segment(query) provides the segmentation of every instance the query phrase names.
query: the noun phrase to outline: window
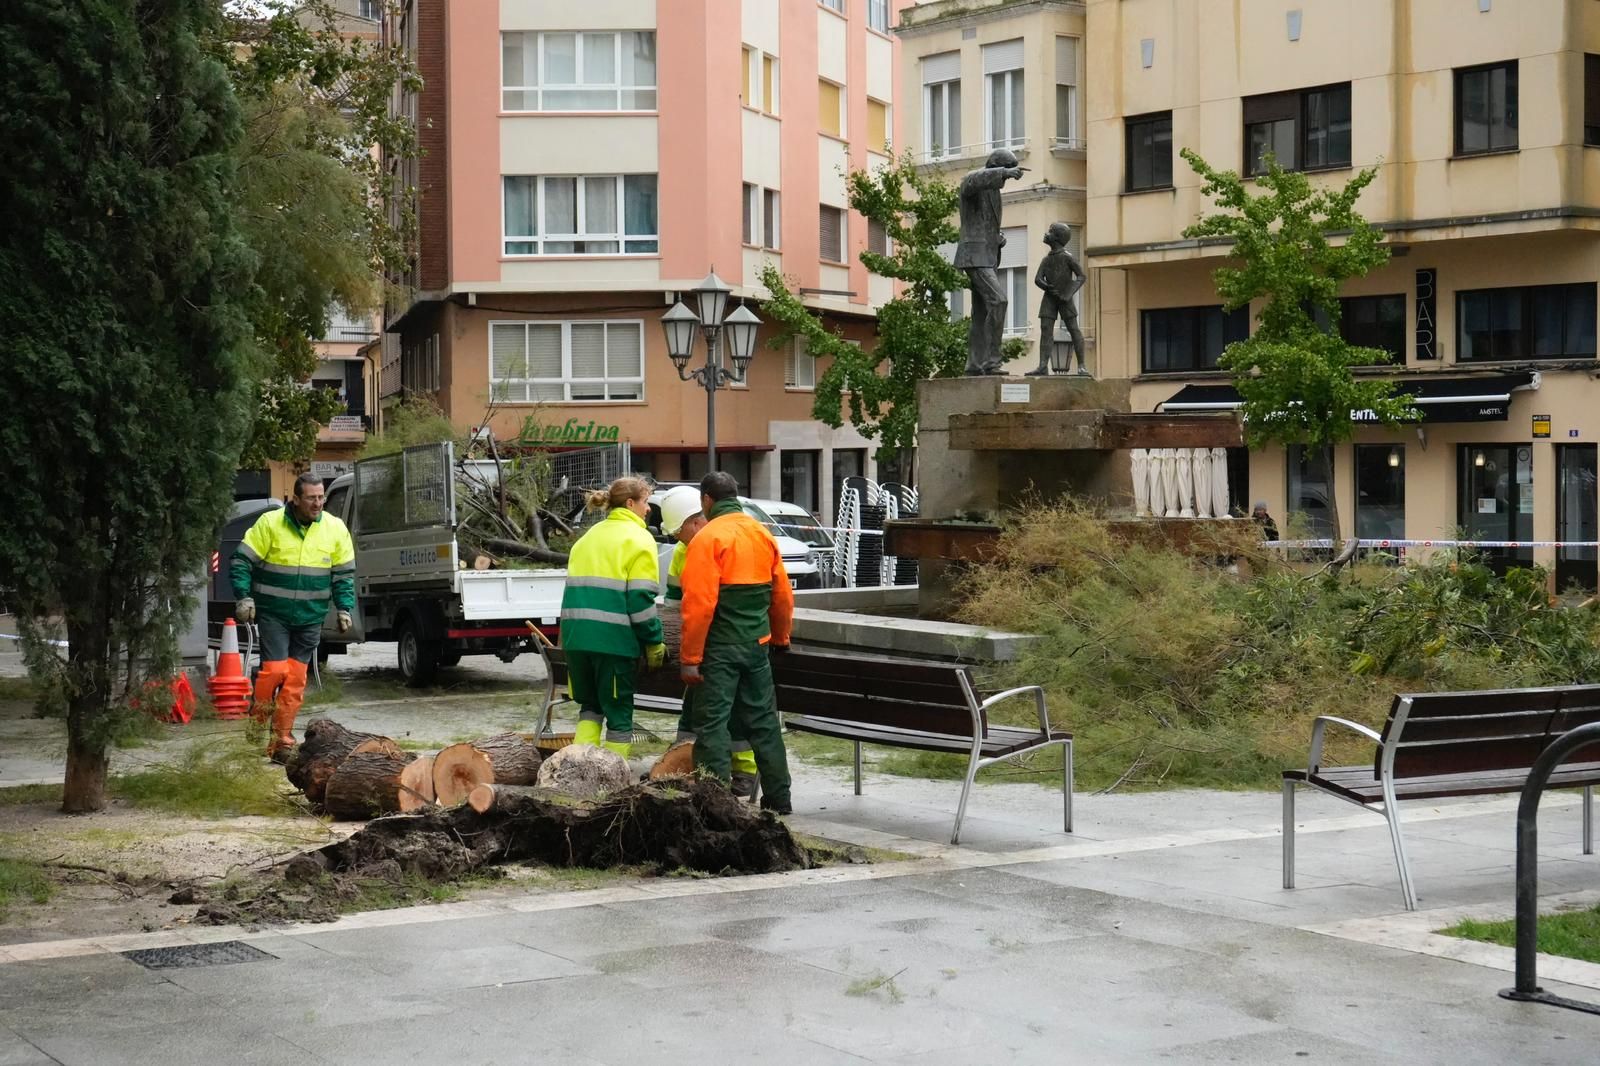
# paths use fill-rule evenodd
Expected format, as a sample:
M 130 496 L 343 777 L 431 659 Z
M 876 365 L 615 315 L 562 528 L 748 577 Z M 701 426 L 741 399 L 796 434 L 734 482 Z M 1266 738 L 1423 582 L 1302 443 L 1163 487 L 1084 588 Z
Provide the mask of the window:
M 1351 157 L 1351 114 L 1350 85 L 1342 85 L 1249 97 L 1243 100 L 1247 175 L 1267 173 L 1266 155 L 1270 152 L 1282 168 L 1289 170 L 1308 170 L 1350 166 Z
M 870 218 L 867 221 L 867 251 L 886 256 L 889 252 L 889 243 L 886 229 L 882 223 Z
M 819 220 L 820 258 L 825 261 L 835 263 L 843 263 L 846 244 L 846 227 L 845 210 L 827 205 L 819 205 Z
M 541 112 L 584 111 L 648 111 L 657 109 L 656 39 L 653 31 L 551 33 L 525 31 L 502 33 L 502 106 L 505 111 Z
M 1356 503 L 1355 536 L 1362 539 L 1399 540 L 1405 538 L 1405 447 L 1397 445 L 1356 445 L 1354 449 Z
M 1587 145 L 1600 145 L 1600 55 L 1586 54 L 1584 58 L 1584 116 L 1583 143 Z
M 1536 499 L 1531 443 L 1514 444 L 1458 444 L 1458 525 L 1469 540 L 1522 542 L 1523 547 L 1479 547 L 1478 553 L 1485 565 L 1503 576 L 1511 566 L 1532 566 L 1534 510 Z
M 816 358 L 808 350 L 805 337 L 796 336 L 792 341 L 785 355 L 785 387 L 792 389 L 814 389 L 816 377 L 815 368 Z
M 1023 40 L 1014 40 L 983 46 L 983 60 L 986 84 L 988 125 L 986 139 L 992 149 L 1021 147 L 1025 144 L 1024 103 Z
M 1206 306 L 1144 310 L 1141 315 L 1142 369 L 1146 373 L 1214 370 L 1226 345 L 1249 338 L 1249 312 L 1246 307 L 1225 314 L 1219 305 Z
M 778 95 L 777 58 L 746 46 L 743 50 L 743 60 L 741 76 L 741 101 L 745 106 L 776 115 L 778 108 Z
M 844 121 L 842 106 L 843 100 L 842 86 L 819 78 L 819 132 L 836 137 L 843 137 Z
M 363 19 L 378 20 L 381 16 L 381 11 L 380 0 L 360 0 L 358 7 L 359 15 Z
M 504 253 L 509 256 L 534 255 L 575 255 L 657 254 L 659 247 L 656 175 L 555 177 L 507 176 L 503 178 L 504 200 Z
M 1172 187 L 1172 119 L 1170 111 L 1129 118 L 1126 122 L 1126 189 L 1131 192 Z
M 820 452 L 813 450 L 786 450 L 780 453 L 780 496 L 783 501 L 797 505 L 815 514 L 819 509 L 818 476 L 820 464 Z
M 1056 52 L 1056 109 L 1055 142 L 1057 147 L 1076 149 L 1084 148 L 1079 131 L 1078 104 L 1078 69 L 1079 39 L 1074 37 L 1057 36 L 1055 40 Z
M 643 322 L 636 321 L 490 322 L 490 392 L 496 403 L 641 400 L 643 392 Z
M 755 245 L 759 243 L 760 233 L 757 227 L 760 219 L 760 187 L 745 182 L 743 186 L 742 240 L 745 245 Z
M 1596 353 L 1596 288 L 1593 283 L 1505 288 L 1461 292 L 1457 293 L 1458 361 L 1593 358 Z
M 818 0 L 823 6 L 840 13 L 844 13 L 846 0 Z
M 867 102 L 867 146 L 869 150 L 886 154 L 891 153 L 890 118 L 890 105 L 869 98 Z
M 1388 294 L 1376 296 L 1340 297 L 1340 336 L 1351 345 L 1378 349 L 1389 353 L 1393 362 L 1404 363 L 1406 348 L 1406 298 L 1404 294 Z M 1313 318 L 1325 331 L 1329 325 L 1326 316 L 1314 309 Z
M 763 235 L 762 246 L 775 251 L 781 247 L 781 220 L 780 195 L 776 190 L 763 190 Z
M 884 34 L 889 32 L 890 5 L 888 0 L 868 0 L 868 24 L 870 28 Z
M 1003 242 L 1000 252 L 997 271 L 1002 288 L 1006 295 L 1007 305 L 1003 332 L 1008 335 L 1026 334 L 1029 324 L 1027 306 L 1028 292 L 1031 279 L 1027 259 L 1029 249 L 1028 232 L 1025 226 L 1005 227 L 1002 231 Z
M 434 333 L 401 341 L 401 386 L 406 393 L 435 392 L 440 388 L 439 334 Z
M 924 147 L 929 160 L 956 156 L 961 145 L 960 112 L 961 108 L 960 57 L 957 51 L 926 57 L 922 62 L 925 125 L 924 134 Z
M 1518 65 L 1515 61 L 1489 66 L 1455 71 L 1456 155 L 1466 155 L 1513 150 L 1518 147 Z
M 1332 488 L 1326 453 L 1320 448 L 1309 448 L 1296 444 L 1287 448 L 1287 508 L 1290 515 L 1305 515 L 1312 537 L 1327 538 L 1334 535 L 1330 513 L 1330 503 Z

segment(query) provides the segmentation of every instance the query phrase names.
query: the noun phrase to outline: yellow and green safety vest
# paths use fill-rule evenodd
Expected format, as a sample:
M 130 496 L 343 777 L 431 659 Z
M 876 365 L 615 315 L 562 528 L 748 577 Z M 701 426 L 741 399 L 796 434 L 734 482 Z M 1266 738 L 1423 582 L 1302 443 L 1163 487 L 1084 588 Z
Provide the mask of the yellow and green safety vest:
M 663 631 L 655 600 L 659 592 L 659 566 L 656 545 L 641 517 L 624 507 L 611 510 L 605 519 L 579 538 L 569 553 L 560 620 L 561 646 L 568 651 L 589 652 L 636 658 L 649 646 L 663 643 Z
M 353 543 L 347 528 L 339 518 L 325 512 L 306 527 L 296 521 L 289 506 L 265 512 L 248 531 L 231 560 L 230 575 L 235 597 L 255 599 L 258 614 L 271 617 L 284 625 L 297 628 L 323 624 L 331 601 L 341 611 L 355 610 L 355 567 Z

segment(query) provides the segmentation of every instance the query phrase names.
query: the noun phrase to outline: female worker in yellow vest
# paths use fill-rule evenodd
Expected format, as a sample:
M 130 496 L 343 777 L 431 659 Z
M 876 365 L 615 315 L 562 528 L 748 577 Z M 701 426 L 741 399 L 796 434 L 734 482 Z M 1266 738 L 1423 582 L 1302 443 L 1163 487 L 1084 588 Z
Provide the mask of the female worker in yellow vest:
M 560 622 L 561 645 L 567 656 L 570 693 L 581 709 L 574 743 L 600 745 L 604 723 L 605 747 L 627 758 L 633 737 L 633 704 L 638 661 L 642 656 L 652 670 L 665 662 L 666 650 L 656 600 L 660 590 L 656 543 L 645 526 L 650 488 L 641 478 L 623 477 L 589 496 L 589 509 L 609 508 L 609 514 L 576 542 L 569 555 Z

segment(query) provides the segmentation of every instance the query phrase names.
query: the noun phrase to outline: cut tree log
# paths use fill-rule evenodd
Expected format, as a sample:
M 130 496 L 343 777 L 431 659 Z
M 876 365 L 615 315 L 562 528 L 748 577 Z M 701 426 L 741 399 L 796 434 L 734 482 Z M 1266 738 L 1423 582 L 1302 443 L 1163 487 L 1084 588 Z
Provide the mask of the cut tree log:
M 433 774 L 434 755 L 423 755 L 406 765 L 400 776 L 399 810 L 404 813 L 410 813 L 432 805 L 435 801 Z
M 469 805 L 377 819 L 345 840 L 294 858 L 285 874 L 292 879 L 311 878 L 322 872 L 354 872 L 377 869 L 439 880 L 457 877 L 487 864 L 535 860 L 556 866 L 605 868 L 644 864 L 660 870 L 682 868 L 712 873 L 781 871 L 807 867 L 809 857 L 780 821 L 739 801 L 720 783 L 699 778 L 637 784 L 594 801 L 580 801 L 539 789 L 493 789 L 494 802 L 487 813 L 480 814 Z
M 508 805 L 517 805 L 524 797 L 536 795 L 551 796 L 553 791 L 530 786 L 491 783 L 479 785 L 472 789 L 467 799 L 467 805 L 477 813 L 483 814 L 495 809 L 501 809 Z
M 694 773 L 694 741 L 683 741 L 672 745 L 650 770 L 650 780 L 657 780 L 664 777 L 688 775 Z
M 493 773 L 492 781 L 498 784 L 521 785 L 531 785 L 536 782 L 542 754 L 536 743 L 517 733 L 511 732 L 490 736 L 470 742 L 471 746 L 489 757 Z
M 370 741 L 381 741 L 392 746 L 393 742 L 377 735 L 352 731 L 329 718 L 318 718 L 307 724 L 303 739 L 286 767 L 288 781 L 303 792 L 314 806 L 322 805 L 327 784 L 342 761 L 359 746 Z
M 537 783 L 542 787 L 579 799 L 587 799 L 626 788 L 630 783 L 630 773 L 626 760 L 616 753 L 602 747 L 572 744 L 552 753 L 541 765 Z
M 496 778 L 490 757 L 469 743 L 458 743 L 444 748 L 433 759 L 433 784 L 435 801 L 442 806 L 451 807 L 461 804 L 476 785 L 495 782 Z
M 383 751 L 369 751 L 350 754 L 342 761 L 327 783 L 323 803 L 324 809 L 337 820 L 364 820 L 399 811 L 402 788 L 401 777 L 411 759 L 410 755 L 400 758 Z
M 371 752 L 378 752 L 390 755 L 397 758 L 409 758 L 408 753 L 389 737 L 375 736 L 370 739 L 364 740 L 353 748 L 349 754 L 359 754 Z

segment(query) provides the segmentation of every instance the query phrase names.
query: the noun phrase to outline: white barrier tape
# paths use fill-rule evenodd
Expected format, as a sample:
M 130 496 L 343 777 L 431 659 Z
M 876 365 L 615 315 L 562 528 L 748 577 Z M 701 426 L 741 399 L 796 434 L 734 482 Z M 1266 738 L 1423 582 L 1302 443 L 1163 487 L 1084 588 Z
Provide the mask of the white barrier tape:
M 44 642 L 50 646 L 61 647 L 68 647 L 68 641 L 49 640 Z M 19 643 L 24 639 L 19 636 L 8 634 L 0 633 L 0 639 L 8 639 Z
M 1600 548 L 1600 541 L 1521 541 L 1499 540 L 1454 540 L 1372 539 L 1360 538 L 1356 543 L 1363 548 L 1535 548 Z M 1348 541 L 1336 542 L 1330 539 L 1265 541 L 1262 546 L 1273 548 L 1328 548 L 1345 545 Z

